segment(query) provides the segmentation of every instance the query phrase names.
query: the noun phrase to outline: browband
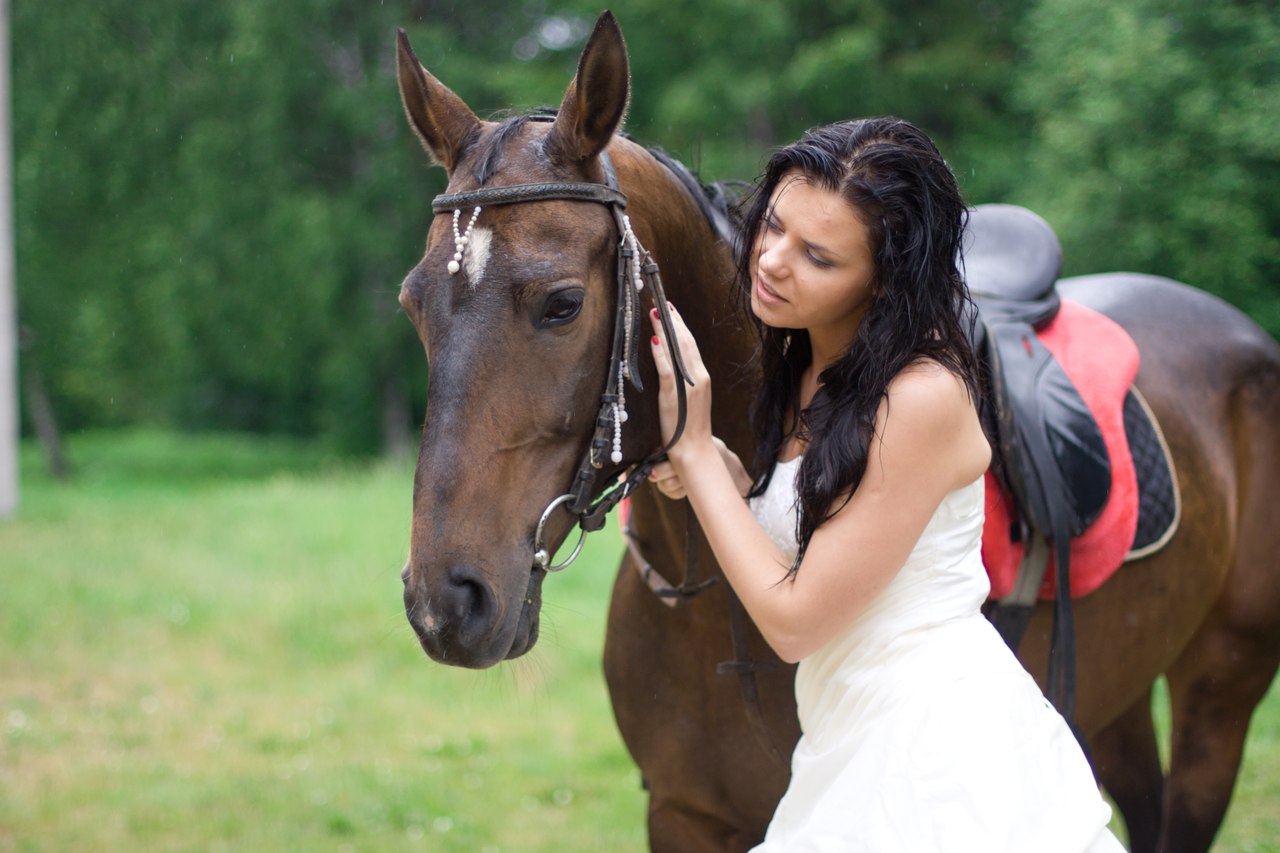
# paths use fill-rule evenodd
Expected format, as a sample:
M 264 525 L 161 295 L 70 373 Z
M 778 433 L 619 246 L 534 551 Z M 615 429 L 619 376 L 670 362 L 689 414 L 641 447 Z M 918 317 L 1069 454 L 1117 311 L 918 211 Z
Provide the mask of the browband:
M 432 208 L 435 213 L 475 206 L 485 207 L 537 201 L 558 200 L 595 202 L 626 209 L 627 197 L 621 192 L 603 184 L 545 182 L 483 188 L 455 193 L 438 195 L 432 200 Z

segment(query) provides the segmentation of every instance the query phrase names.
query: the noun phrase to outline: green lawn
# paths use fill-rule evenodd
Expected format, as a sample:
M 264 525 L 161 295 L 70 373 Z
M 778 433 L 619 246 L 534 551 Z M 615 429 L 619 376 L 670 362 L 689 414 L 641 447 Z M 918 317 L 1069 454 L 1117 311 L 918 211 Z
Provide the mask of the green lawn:
M 599 664 L 608 591 L 620 546 L 614 530 L 591 537 L 585 557 L 544 586 L 543 640 L 525 659 L 480 673 L 433 665 L 420 651 L 401 613 L 399 572 L 407 549 L 411 469 L 401 464 L 351 465 L 302 447 L 257 440 L 128 433 L 79 437 L 69 445 L 78 476 L 69 485 L 48 482 L 33 447 L 24 449 L 22 508 L 16 519 L 0 523 L 0 850 L 224 850 L 638 851 L 644 848 L 644 801 L 638 777 L 613 728 Z M 1280 850 L 1280 694 L 1274 689 L 1251 733 L 1250 753 L 1219 850 Z
M 30 452 L 25 457 L 21 514 L 0 527 L 0 850 L 641 850 L 644 802 L 638 776 L 615 732 L 598 666 L 608 591 L 620 546 L 615 533 L 596 535 L 584 559 L 547 582 L 542 641 L 527 658 L 481 673 L 432 665 L 420 650 L 402 614 L 399 573 L 407 550 L 412 469 L 404 465 L 344 466 L 302 449 L 242 440 L 135 434 L 81 439 L 70 446 L 80 474 L 71 485 L 49 484 Z

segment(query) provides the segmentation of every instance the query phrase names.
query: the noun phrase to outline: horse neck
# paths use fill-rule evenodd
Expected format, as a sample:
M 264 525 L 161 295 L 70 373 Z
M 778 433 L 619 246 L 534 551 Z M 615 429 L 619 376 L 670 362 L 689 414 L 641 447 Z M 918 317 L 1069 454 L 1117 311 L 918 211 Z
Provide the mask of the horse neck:
M 615 155 L 620 181 L 629 199 L 628 210 L 638 237 L 658 262 L 666 295 L 692 330 L 715 386 L 714 427 L 717 434 L 746 459 L 751 446 L 746 414 L 756 383 L 742 373 L 753 361 L 755 339 L 734 306 L 732 250 L 721 241 L 689 192 L 666 166 L 640 147 L 629 142 Z

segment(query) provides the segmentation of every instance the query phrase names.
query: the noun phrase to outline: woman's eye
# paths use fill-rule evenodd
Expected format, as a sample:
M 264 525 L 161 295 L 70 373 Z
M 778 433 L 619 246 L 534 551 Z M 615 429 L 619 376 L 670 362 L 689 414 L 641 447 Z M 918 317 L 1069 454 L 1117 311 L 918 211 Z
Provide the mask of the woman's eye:
M 833 264 L 811 254 L 807 256 L 812 263 L 819 268 L 831 268 Z
M 580 291 L 563 291 L 550 296 L 545 304 L 541 323 L 542 327 L 550 327 L 566 324 L 576 318 L 582 308 L 583 296 Z

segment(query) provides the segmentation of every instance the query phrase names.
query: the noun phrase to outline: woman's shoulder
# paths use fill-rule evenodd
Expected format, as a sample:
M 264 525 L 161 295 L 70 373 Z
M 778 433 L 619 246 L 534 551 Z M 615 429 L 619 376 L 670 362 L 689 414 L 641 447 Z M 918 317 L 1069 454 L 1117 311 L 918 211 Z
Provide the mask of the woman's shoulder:
M 936 360 L 922 358 L 913 362 L 897 374 L 889 383 L 879 425 L 886 439 L 911 453 L 936 463 L 938 455 L 957 466 L 958 482 L 968 483 L 989 464 L 990 451 L 967 385 L 962 377 Z
M 971 409 L 973 405 L 968 386 L 963 378 L 954 371 L 935 359 L 921 356 L 908 364 L 889 381 L 886 392 L 891 403 L 900 401 L 905 405 L 922 408 L 939 416 L 950 414 L 960 415 Z

